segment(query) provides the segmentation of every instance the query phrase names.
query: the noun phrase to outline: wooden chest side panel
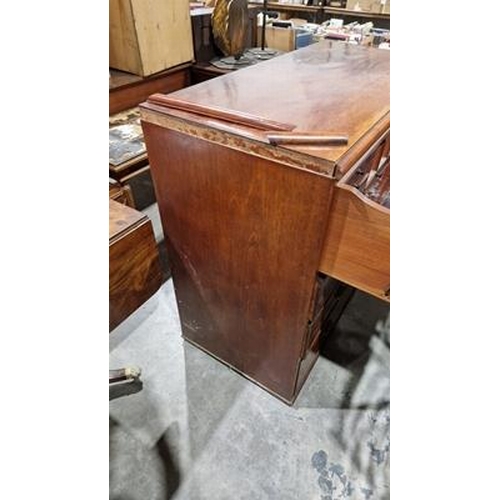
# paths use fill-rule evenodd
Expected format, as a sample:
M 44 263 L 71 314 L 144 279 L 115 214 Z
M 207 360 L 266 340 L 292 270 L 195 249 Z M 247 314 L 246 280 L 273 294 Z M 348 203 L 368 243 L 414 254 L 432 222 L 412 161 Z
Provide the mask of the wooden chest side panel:
M 306 331 L 308 310 L 326 224 L 332 186 L 331 180 L 306 172 L 294 169 L 148 123 L 143 123 L 149 159 L 170 258 L 184 336 L 288 402 L 295 396 L 295 383 Z

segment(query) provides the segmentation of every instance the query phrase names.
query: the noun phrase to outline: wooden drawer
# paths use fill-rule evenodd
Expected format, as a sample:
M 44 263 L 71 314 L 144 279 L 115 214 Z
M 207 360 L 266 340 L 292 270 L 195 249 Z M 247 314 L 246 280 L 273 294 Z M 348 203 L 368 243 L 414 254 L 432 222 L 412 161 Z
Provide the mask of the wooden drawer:
M 335 188 L 319 270 L 324 273 L 389 302 L 390 292 L 390 213 L 389 202 L 390 188 L 389 184 L 390 166 L 389 135 L 385 134 L 344 176 Z
M 161 285 L 161 271 L 157 246 L 155 240 L 151 221 L 143 213 L 110 199 L 109 204 L 109 331 L 113 329 L 139 307 L 157 291 Z

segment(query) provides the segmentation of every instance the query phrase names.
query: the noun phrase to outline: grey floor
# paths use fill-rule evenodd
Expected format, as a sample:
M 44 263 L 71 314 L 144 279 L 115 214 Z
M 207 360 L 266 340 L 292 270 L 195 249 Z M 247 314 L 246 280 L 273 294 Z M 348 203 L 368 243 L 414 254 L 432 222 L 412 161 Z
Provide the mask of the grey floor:
M 388 305 L 357 291 L 341 318 L 334 334 L 328 341 L 294 405 L 288 406 L 182 339 L 172 280 L 168 279 L 152 298 L 110 334 L 110 369 L 134 364 L 142 369 L 141 384 L 110 388 L 109 419 L 109 492 L 111 500 L 269 500 L 380 500 L 389 498 L 390 437 Z M 153 205 L 148 213 L 155 218 Z

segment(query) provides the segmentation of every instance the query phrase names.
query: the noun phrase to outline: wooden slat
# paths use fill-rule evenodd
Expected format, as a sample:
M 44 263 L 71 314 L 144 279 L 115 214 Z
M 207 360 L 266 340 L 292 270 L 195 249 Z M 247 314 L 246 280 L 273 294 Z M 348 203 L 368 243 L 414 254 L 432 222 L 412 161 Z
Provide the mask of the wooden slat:
M 148 102 L 159 105 L 191 113 L 200 116 L 224 121 L 241 125 L 260 130 L 268 131 L 290 131 L 294 129 L 295 125 L 287 123 L 282 123 L 271 120 L 248 113 L 233 111 L 216 106 L 212 106 L 189 101 L 161 94 L 154 94 L 148 98 Z

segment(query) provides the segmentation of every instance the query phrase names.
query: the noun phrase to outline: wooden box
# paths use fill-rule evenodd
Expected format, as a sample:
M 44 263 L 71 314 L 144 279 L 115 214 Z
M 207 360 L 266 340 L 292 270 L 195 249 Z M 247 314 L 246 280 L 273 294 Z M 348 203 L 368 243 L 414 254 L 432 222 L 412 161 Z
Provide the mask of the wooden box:
M 286 402 L 292 404 L 318 356 L 326 323 L 334 323 L 344 304 L 325 275 L 388 301 L 389 210 L 378 209 L 366 190 L 360 191 L 388 160 L 390 55 L 386 50 L 322 41 L 270 60 L 167 95 L 154 95 L 140 105 L 143 129 L 170 261 L 184 338 Z M 326 144 L 320 140 L 327 134 L 348 136 L 348 143 Z
M 109 67 L 142 76 L 147 76 L 193 60 L 193 52 L 189 4 L 188 0 L 110 0 L 109 7 Z
M 269 26 L 266 26 L 265 39 L 265 46 L 268 48 L 288 52 L 295 50 L 295 30 L 291 28 L 285 28 Z M 261 46 L 261 29 L 259 29 L 257 33 L 257 38 L 258 46 Z

